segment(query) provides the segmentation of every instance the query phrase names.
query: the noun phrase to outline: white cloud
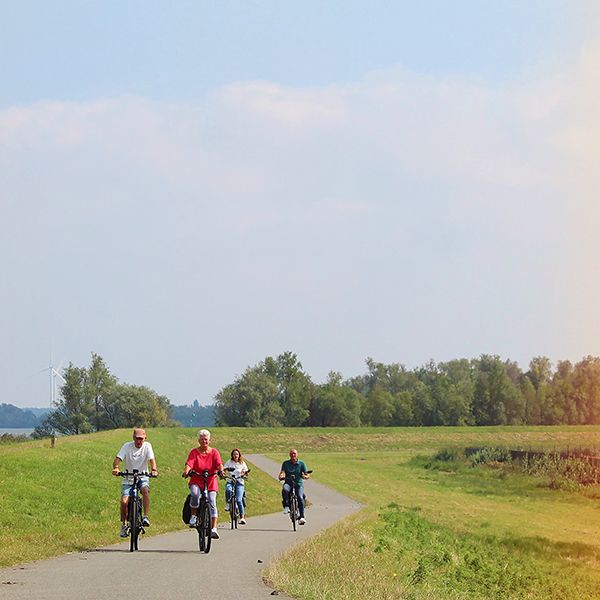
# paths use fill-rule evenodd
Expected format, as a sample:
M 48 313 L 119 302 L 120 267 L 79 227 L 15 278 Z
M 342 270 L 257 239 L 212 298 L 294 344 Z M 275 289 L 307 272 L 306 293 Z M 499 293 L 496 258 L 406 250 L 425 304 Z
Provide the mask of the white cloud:
M 243 343 L 238 352 L 246 357 L 258 343 L 269 346 L 297 341 L 301 359 L 314 333 L 331 352 L 350 346 L 363 358 L 381 341 L 381 359 L 397 360 L 398 339 L 418 357 L 440 359 L 491 351 L 515 357 L 547 353 L 560 358 L 600 352 L 598 321 L 594 320 L 599 278 L 589 277 L 598 256 L 596 192 L 599 182 L 600 128 L 600 51 L 590 47 L 570 72 L 493 87 L 458 79 L 437 80 L 398 70 L 376 73 L 355 84 L 299 89 L 258 81 L 224 87 L 194 104 L 161 103 L 138 97 L 109 98 L 91 102 L 44 102 L 0 111 L 0 250 L 14 261 L 3 265 L 5 280 L 19 289 L 30 310 L 40 310 L 39 321 L 48 322 L 35 302 L 57 297 L 69 307 L 63 325 L 88 351 L 102 351 L 96 340 L 132 345 L 121 337 L 133 327 L 140 344 L 152 349 L 157 315 L 182 337 L 176 343 L 186 350 L 199 338 L 213 340 L 222 354 Z M 11 316 L 21 309 L 14 294 L 3 299 L 1 330 L 15 329 Z M 58 285 L 45 274 L 47 265 L 60 266 Z M 89 312 L 102 316 L 98 331 L 89 320 Z M 182 349 L 183 369 L 192 367 Z M 127 299 L 145 299 L 134 307 Z M 162 368 L 167 358 L 157 350 Z M 579 316 L 570 316 L 575 302 Z

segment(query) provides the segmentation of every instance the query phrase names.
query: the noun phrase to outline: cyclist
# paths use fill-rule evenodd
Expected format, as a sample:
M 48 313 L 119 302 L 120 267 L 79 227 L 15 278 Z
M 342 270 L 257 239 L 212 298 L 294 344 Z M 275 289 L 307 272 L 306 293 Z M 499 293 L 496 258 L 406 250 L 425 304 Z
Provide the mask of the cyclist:
M 186 461 L 183 474 L 185 478 L 192 469 L 196 473 L 201 473 L 206 470 L 213 474 L 208 480 L 208 500 L 211 518 L 211 538 L 218 539 L 217 524 L 218 514 L 216 500 L 218 489 L 218 481 L 214 473 L 218 473 L 221 478 L 223 474 L 223 465 L 221 457 L 217 449 L 209 445 L 211 435 L 208 430 L 203 429 L 198 432 L 199 447 L 191 450 Z M 189 526 L 194 528 L 197 524 L 197 510 L 200 500 L 200 495 L 204 490 L 204 482 L 202 477 L 198 475 L 192 475 L 189 483 L 191 515 Z
M 125 470 L 131 472 L 135 470 L 142 472 L 148 471 L 148 464 L 152 475 L 157 475 L 157 465 L 152 445 L 146 441 L 146 431 L 141 428 L 134 428 L 133 433 L 133 441 L 125 443 L 118 452 L 113 462 L 112 475 L 118 476 L 120 462 L 125 461 Z M 133 477 L 125 477 L 122 484 L 120 510 L 121 524 L 120 537 L 124 538 L 128 536 L 127 517 L 127 508 L 131 487 L 133 483 Z M 150 504 L 149 487 L 149 480 L 147 476 L 139 477 L 138 484 L 142 497 L 144 517 L 141 523 L 146 527 L 150 526 L 149 513 Z
M 236 502 L 238 506 L 240 517 L 239 524 L 246 525 L 244 510 L 243 498 L 245 489 L 244 480 L 244 475 L 248 472 L 248 468 L 243 458 L 239 449 L 235 448 L 231 452 L 231 458 L 224 464 L 224 469 L 235 469 L 229 473 L 234 479 L 234 481 L 228 480 L 226 484 L 226 501 L 225 510 L 229 511 L 229 504 L 232 494 L 235 494 Z
M 306 522 L 304 512 L 304 503 L 303 480 L 311 478 L 304 463 L 298 459 L 298 453 L 296 449 L 292 448 L 289 453 L 290 459 L 283 462 L 279 476 L 279 480 L 284 482 L 282 490 L 283 506 L 283 514 L 289 514 L 289 500 L 292 483 L 291 475 L 295 476 L 294 484 L 297 497 L 300 516 L 298 523 L 303 526 Z

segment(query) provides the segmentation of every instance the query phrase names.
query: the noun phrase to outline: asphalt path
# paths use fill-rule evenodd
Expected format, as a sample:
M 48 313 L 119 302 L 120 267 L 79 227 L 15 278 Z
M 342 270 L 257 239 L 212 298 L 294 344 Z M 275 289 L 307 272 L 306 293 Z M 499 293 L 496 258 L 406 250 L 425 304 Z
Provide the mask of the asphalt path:
M 249 500 L 247 525 L 232 531 L 223 507 L 223 494 L 219 494 L 220 540 L 214 540 L 209 554 L 199 553 L 197 532 L 190 529 L 140 539 L 140 551 L 129 553 L 129 540 L 114 545 L 4 569 L 0 569 L 0 600 L 59 600 L 80 598 L 88 600 L 124 599 L 138 597 L 150 600 L 206 598 L 212 600 L 256 600 L 270 598 L 273 591 L 263 583 L 261 572 L 266 565 L 285 550 L 322 530 L 359 509 L 359 504 L 313 480 L 307 480 L 304 487 L 311 504 L 306 511 L 307 524 L 293 532 L 290 519 L 281 513 L 251 517 L 251 495 Z M 281 465 L 260 455 L 246 455 L 245 460 L 276 478 Z M 288 596 L 278 593 L 278 598 L 290 600 Z

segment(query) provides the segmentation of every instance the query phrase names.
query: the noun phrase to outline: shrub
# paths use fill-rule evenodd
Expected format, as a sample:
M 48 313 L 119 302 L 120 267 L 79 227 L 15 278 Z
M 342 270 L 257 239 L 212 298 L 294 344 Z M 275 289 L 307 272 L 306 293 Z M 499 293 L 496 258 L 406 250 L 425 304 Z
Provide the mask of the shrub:
M 458 461 L 464 459 L 464 451 L 457 449 L 442 449 L 433 456 L 433 460 L 441 461 L 446 462 L 451 462 Z
M 507 448 L 495 447 L 484 447 L 474 451 L 469 457 L 472 467 L 481 464 L 512 462 L 512 457 L 510 452 Z

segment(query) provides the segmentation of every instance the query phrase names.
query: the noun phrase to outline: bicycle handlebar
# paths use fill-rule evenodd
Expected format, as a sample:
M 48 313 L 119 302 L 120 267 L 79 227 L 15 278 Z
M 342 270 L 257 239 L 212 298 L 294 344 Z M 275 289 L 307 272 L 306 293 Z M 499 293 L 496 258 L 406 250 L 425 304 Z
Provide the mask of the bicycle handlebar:
M 122 477 L 129 477 L 127 476 L 138 477 L 145 476 L 154 478 L 158 477 L 158 475 L 154 475 L 150 472 L 142 471 L 133 470 L 135 471 L 129 472 L 130 471 L 119 472 L 115 475 Z
M 230 474 L 225 476 L 225 479 L 235 481 L 247 478 L 248 474 L 250 473 L 251 469 L 248 469 L 243 475 L 237 476 L 233 475 L 232 472 L 236 469 L 232 467 L 227 467 L 223 469 L 230 472 Z
M 295 474 L 290 474 L 290 479 L 295 482 L 296 478 Z M 314 471 L 312 470 L 308 470 L 304 472 L 307 474 L 310 474 Z
M 206 479 L 215 475 L 219 474 L 219 471 L 214 471 L 216 472 L 211 473 L 207 470 L 205 470 L 201 473 L 197 472 L 193 470 L 189 470 L 187 474 L 182 474 L 182 478 L 187 478 L 195 475 Z

